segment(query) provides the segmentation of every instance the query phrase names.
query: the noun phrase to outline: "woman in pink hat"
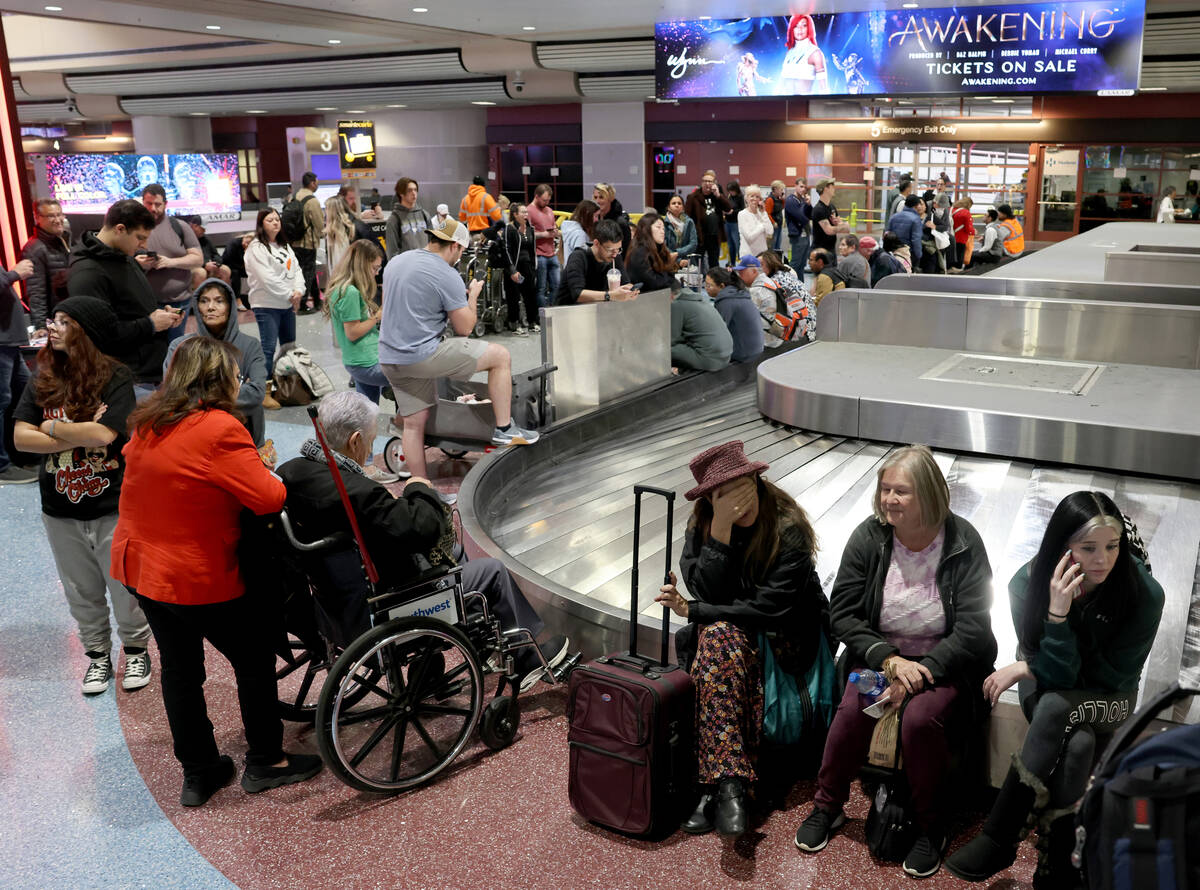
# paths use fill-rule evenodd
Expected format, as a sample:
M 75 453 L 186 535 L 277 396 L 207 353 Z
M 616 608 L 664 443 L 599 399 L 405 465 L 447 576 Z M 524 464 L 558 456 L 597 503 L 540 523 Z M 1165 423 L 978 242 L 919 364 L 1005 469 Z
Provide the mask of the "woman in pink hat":
M 762 732 L 764 651 L 760 651 L 760 634 L 765 634 L 776 662 L 790 674 L 801 677 L 824 651 L 819 642 L 828 627 L 828 603 L 814 568 L 815 535 L 805 511 L 787 494 L 762 476 L 768 464 L 749 461 L 739 440 L 714 447 L 695 457 L 689 465 L 698 485 L 684 495 L 696 503 L 679 565 L 692 600 L 680 596 L 674 573 L 657 600 L 690 622 L 677 640 L 677 650 L 688 655 L 697 690 L 696 749 L 701 796 L 695 811 L 681 827 L 690 834 L 716 830 L 727 837 L 742 834 L 747 828 L 746 793 L 757 778 L 756 765 Z

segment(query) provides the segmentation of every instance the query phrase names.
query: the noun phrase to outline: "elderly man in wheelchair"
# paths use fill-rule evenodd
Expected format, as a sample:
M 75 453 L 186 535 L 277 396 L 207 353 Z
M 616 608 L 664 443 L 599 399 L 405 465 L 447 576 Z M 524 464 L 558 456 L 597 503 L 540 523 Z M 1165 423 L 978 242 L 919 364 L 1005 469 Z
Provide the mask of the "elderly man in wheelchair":
M 554 683 L 578 658 L 568 658 L 569 641 L 560 634 L 535 643 L 545 626 L 502 563 L 494 559 L 473 559 L 457 567 L 452 519 L 427 479 L 412 477 L 398 498 L 365 475 L 362 468 L 375 433 L 378 407 L 360 394 L 342 390 L 324 397 L 317 415 L 356 520 L 364 553 L 354 548 L 350 519 L 320 442 L 309 440 L 278 472 L 288 489 L 283 524 L 294 546 L 302 551 L 318 627 L 330 646 L 328 671 L 316 709 L 318 743 L 332 771 L 351 786 L 378 791 L 401 790 L 429 779 L 458 755 L 477 722 L 484 742 L 496 749 L 511 741 L 518 719 L 516 697 L 544 678 Z M 502 674 L 497 696 L 483 708 L 481 676 L 490 670 Z M 298 711 L 313 679 L 311 665 L 293 709 Z M 312 643 L 312 629 L 297 633 Z M 508 684 L 512 696 L 501 695 Z

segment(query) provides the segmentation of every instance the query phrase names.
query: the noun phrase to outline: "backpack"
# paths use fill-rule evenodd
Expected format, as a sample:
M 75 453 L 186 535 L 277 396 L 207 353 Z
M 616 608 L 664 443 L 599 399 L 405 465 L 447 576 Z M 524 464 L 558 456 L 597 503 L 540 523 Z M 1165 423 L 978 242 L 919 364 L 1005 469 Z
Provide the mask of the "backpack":
M 1071 860 L 1076 867 L 1082 867 L 1087 886 L 1093 890 L 1129 890 L 1147 888 L 1200 888 L 1200 853 L 1195 842 L 1200 836 L 1200 725 L 1184 725 L 1143 738 L 1139 738 L 1160 711 L 1200 693 L 1200 688 L 1183 688 L 1177 682 L 1139 710 L 1114 735 L 1081 802 L 1076 819 L 1076 846 Z
M 299 400 L 294 402 L 281 402 L 281 404 L 309 404 L 303 400 L 306 393 L 310 400 L 317 399 L 335 390 L 331 380 L 321 367 L 314 362 L 308 350 L 295 344 L 289 344 L 278 355 L 274 363 L 273 375 L 277 390 Z
M 180 241 L 181 247 L 186 250 L 187 246 L 184 233 L 182 226 L 182 222 L 175 216 L 168 216 L 169 223 L 176 236 Z
M 811 299 L 802 283 L 799 289 L 778 287 L 776 291 L 776 311 L 770 327 L 770 332 L 785 342 L 804 339 L 809 333 L 811 325 Z
M 871 287 L 877 286 L 879 281 L 891 274 L 903 273 L 904 269 L 899 260 L 879 247 L 872 256 L 869 263 L 871 270 Z
M 299 200 L 294 197 L 285 203 L 280 214 L 282 232 L 285 239 L 290 243 L 301 241 L 307 234 L 309 226 L 305 212 L 305 204 L 310 200 L 314 199 L 316 195 L 310 194 Z

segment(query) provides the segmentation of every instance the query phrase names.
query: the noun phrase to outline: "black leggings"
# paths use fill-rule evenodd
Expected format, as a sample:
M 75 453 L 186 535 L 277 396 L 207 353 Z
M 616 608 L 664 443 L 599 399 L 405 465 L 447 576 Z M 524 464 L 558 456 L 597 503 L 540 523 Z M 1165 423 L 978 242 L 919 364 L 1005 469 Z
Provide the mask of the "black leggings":
M 1097 751 L 1131 714 L 1134 698 L 1134 693 L 1112 693 L 1094 690 L 1037 690 L 1034 681 L 1020 681 L 1019 694 L 1022 708 L 1030 724 L 1020 755 L 1021 761 L 1030 772 L 1046 784 L 1050 796 L 1049 805 L 1053 808 L 1069 807 L 1083 794 Z
M 504 275 L 504 286 L 508 315 L 507 325 L 514 327 L 520 322 L 520 302 L 524 302 L 526 313 L 526 323 L 530 325 L 539 324 L 539 305 L 537 299 L 536 272 L 533 268 L 523 265 L 518 265 L 515 270 L 524 277 L 521 283 L 514 282 L 509 274 Z

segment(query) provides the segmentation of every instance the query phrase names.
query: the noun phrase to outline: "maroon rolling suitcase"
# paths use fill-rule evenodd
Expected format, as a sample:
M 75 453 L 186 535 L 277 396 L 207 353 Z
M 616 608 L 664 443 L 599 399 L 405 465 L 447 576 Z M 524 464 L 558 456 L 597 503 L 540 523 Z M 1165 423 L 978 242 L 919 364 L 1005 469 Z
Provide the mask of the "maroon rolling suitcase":
M 637 654 L 637 610 L 640 510 L 642 493 L 663 495 L 667 500 L 666 576 L 671 570 L 671 535 L 674 492 L 636 485 L 629 652 L 600 657 L 572 670 L 569 689 L 569 799 L 577 813 L 592 822 L 630 835 L 665 835 L 673 832 L 685 815 L 692 783 L 694 689 L 689 673 L 677 665 L 668 664 L 668 610 L 664 607 L 661 654 L 658 661 Z

